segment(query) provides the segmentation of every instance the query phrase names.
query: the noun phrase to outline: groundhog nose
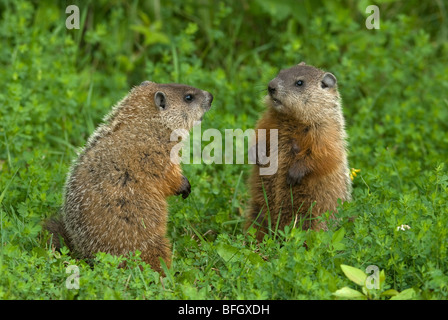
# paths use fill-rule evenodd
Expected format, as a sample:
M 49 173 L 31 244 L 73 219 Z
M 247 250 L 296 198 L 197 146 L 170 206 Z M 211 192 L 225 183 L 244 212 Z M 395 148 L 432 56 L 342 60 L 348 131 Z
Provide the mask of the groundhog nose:
M 272 96 L 277 93 L 277 90 L 279 86 L 279 80 L 277 78 L 273 78 L 268 84 L 268 93 Z
M 212 94 L 206 91 L 205 90 L 206 100 L 211 106 L 211 104 L 212 102 L 214 97 L 213 96 Z

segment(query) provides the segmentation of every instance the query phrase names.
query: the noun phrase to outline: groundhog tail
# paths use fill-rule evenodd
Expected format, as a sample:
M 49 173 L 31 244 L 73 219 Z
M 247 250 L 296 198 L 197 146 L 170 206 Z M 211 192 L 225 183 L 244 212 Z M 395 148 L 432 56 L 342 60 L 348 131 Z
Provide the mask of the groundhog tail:
M 65 244 L 71 251 L 71 247 L 68 235 L 63 222 L 60 217 L 53 217 L 48 219 L 44 223 L 44 229 L 48 230 L 50 234 L 50 239 L 49 237 L 48 243 L 52 245 L 56 250 L 60 250 Z

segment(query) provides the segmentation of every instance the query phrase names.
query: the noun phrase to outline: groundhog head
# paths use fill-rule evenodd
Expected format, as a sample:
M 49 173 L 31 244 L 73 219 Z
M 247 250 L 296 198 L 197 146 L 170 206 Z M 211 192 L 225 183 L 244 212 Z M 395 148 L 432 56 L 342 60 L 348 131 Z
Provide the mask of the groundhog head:
M 314 121 L 319 121 L 319 118 L 323 118 L 329 113 L 340 107 L 339 94 L 337 88 L 337 81 L 335 76 L 329 72 L 325 72 L 312 66 L 308 66 L 303 62 L 288 69 L 281 70 L 275 79 L 270 81 L 268 85 L 268 94 L 265 100 L 268 106 L 281 113 L 284 113 L 300 119 Z
M 209 92 L 185 85 L 181 84 L 160 84 L 145 80 L 142 84 L 134 89 L 131 95 L 138 97 L 139 105 L 144 107 L 144 111 L 150 119 L 162 122 L 172 130 L 181 129 L 190 130 L 197 121 L 201 121 L 204 113 L 210 109 L 213 97 Z M 140 100 L 144 96 L 144 103 Z

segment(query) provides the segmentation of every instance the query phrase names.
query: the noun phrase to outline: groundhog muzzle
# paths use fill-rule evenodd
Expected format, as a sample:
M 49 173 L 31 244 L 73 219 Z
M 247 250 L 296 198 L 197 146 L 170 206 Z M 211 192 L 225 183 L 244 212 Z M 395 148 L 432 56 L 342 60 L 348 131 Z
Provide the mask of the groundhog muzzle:
M 260 175 L 259 164 L 253 168 L 249 181 L 251 200 L 246 222 L 245 230 L 252 226 L 256 228 L 258 240 L 262 240 L 265 234 L 272 233 L 288 225 L 317 230 L 327 230 L 327 223 L 317 218 L 329 210 L 333 219 L 339 199 L 346 201 L 350 200 L 351 182 L 349 175 L 345 126 L 340 97 L 337 87 L 337 81 L 334 75 L 304 63 L 281 71 L 268 85 L 265 100 L 267 110 L 258 122 L 256 134 L 260 128 L 266 130 L 266 141 L 257 141 L 255 148 L 262 142 L 268 153 L 273 152 L 277 155 L 278 170 L 272 175 Z M 270 146 L 269 132 L 273 129 L 278 130 L 278 143 L 274 146 Z
M 155 270 L 160 271 L 160 257 L 169 267 L 171 259 L 170 243 L 166 237 L 167 218 L 168 214 L 167 197 L 180 194 L 184 199 L 189 195 L 191 188 L 189 181 L 182 173 L 181 167 L 170 159 L 171 149 L 179 142 L 170 140 L 171 133 L 175 130 L 190 131 L 196 121 L 200 121 L 206 111 L 210 109 L 213 97 L 210 93 L 190 86 L 179 84 L 159 84 L 147 80 L 139 86 L 133 88 L 127 96 L 115 106 L 92 135 L 72 165 L 65 186 L 65 197 L 59 216 L 48 220 L 46 224 L 47 229 L 53 233 L 53 244 L 60 248 L 59 235 L 76 257 L 90 259 L 99 251 L 117 255 L 126 255 L 137 250 L 141 251 L 141 258 Z

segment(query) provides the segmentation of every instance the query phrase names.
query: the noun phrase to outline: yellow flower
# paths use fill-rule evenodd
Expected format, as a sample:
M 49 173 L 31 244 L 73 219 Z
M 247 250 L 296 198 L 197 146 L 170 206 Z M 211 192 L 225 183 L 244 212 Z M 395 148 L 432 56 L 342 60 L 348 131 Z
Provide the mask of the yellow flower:
M 351 168 L 351 170 L 350 177 L 353 182 L 354 178 L 355 177 L 357 176 L 357 172 L 358 173 L 362 170 L 360 169 Z

